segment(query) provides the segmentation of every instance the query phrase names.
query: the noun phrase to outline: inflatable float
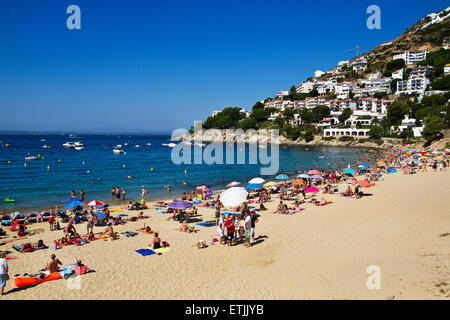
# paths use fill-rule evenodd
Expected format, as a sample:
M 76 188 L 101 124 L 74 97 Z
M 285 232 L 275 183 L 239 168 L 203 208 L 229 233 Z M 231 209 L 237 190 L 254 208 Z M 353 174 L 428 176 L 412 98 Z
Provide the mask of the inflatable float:
M 15 203 L 16 200 L 11 198 L 5 198 L 3 201 L 6 203 Z

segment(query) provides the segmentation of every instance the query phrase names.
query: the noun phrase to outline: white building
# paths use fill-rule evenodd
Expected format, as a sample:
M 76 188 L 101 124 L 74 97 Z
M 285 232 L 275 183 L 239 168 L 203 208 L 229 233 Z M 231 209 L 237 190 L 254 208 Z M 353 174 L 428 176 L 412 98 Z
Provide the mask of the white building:
M 345 61 L 341 61 L 338 63 L 337 70 L 340 71 L 341 71 L 344 66 L 348 66 L 350 62 L 349 60 L 343 60 Z
M 382 73 L 380 72 L 375 72 L 377 73 L 373 73 L 369 74 L 368 79 L 369 80 L 376 80 L 381 79 L 382 75 Z
M 361 58 L 356 59 L 352 64 L 353 71 L 356 72 L 361 72 L 366 70 L 368 65 L 367 60 L 365 57 L 361 57 Z
M 353 127 L 357 125 L 359 123 L 362 125 L 370 125 L 372 124 L 372 120 L 370 119 L 357 119 L 359 118 L 353 115 L 350 118 L 345 121 L 345 125 L 353 126 Z
M 277 92 L 276 96 L 279 98 L 283 98 L 281 97 L 285 96 L 289 95 L 289 91 L 287 90 L 284 90 Z
M 426 59 L 426 54 L 427 56 L 428 51 L 407 51 L 400 54 L 394 55 L 393 60 L 399 59 L 403 59 L 407 65 L 413 64 Z
M 392 73 L 391 77 L 392 79 L 396 79 L 403 80 L 403 74 L 404 70 L 403 68 L 401 69 L 396 71 Z
M 326 73 L 320 70 L 316 70 L 314 73 L 314 78 L 318 78 L 325 74 Z
M 396 93 L 397 95 L 402 94 L 416 94 L 423 95 L 427 86 L 428 85 L 430 81 L 426 78 L 425 77 L 419 78 L 411 78 L 411 76 L 408 80 L 398 81 L 397 84 L 397 89 Z
M 314 89 L 314 83 L 310 81 L 306 82 L 304 82 L 299 85 L 296 89 L 297 93 L 309 93 L 310 91 Z
M 219 110 L 214 111 L 212 113 L 212 117 L 216 117 L 215 116 L 222 111 Z
M 338 99 L 348 99 L 351 91 L 356 88 L 356 83 L 352 82 L 344 82 L 336 84 L 335 88 L 335 92 L 337 96 Z
M 431 75 L 433 71 L 433 67 L 431 66 L 423 66 L 419 67 L 412 69 L 410 74 L 410 78 L 421 78 L 425 77 L 429 78 Z
M 339 122 L 338 118 L 334 117 L 329 117 L 331 118 L 326 118 L 320 121 L 317 127 L 321 127 L 325 128 L 326 127 L 330 127 L 338 123 Z
M 370 98 L 360 98 L 358 104 L 357 110 L 362 111 L 366 113 L 366 115 L 377 116 L 377 117 L 384 116 L 387 114 L 387 109 L 389 106 L 393 101 L 391 100 L 380 99 Z M 362 115 L 364 114 L 359 114 Z
M 338 128 L 326 128 L 328 129 L 324 129 L 324 137 L 331 137 L 350 136 L 356 138 L 368 138 L 370 129 L 345 128 L 340 129 Z
M 444 73 L 445 75 L 449 75 L 450 73 L 450 64 L 446 64 L 444 68 Z
M 419 127 L 415 127 L 416 119 L 411 118 L 410 119 L 408 115 L 405 115 L 405 117 L 402 121 L 401 125 L 397 127 L 393 126 L 391 126 L 391 132 L 402 132 L 410 128 L 413 132 L 414 137 L 420 137 L 424 127 L 423 126 Z

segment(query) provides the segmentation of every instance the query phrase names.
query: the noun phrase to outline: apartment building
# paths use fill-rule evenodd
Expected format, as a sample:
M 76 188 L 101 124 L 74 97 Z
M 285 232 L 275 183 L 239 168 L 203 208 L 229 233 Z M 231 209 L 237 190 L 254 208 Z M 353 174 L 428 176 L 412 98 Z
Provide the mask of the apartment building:
M 310 81 L 308 81 L 300 84 L 296 89 L 297 93 L 308 93 L 312 90 L 314 89 L 314 83 Z
M 411 77 L 407 80 L 405 80 L 397 82 L 397 89 L 396 93 L 397 95 L 406 94 L 416 94 L 423 95 L 427 86 L 430 82 L 426 77 L 420 77 L 422 78 L 415 77 L 413 78 Z
M 366 70 L 367 68 L 368 63 L 366 58 L 365 57 L 361 57 L 361 58 L 356 59 L 352 64 L 353 71 L 356 72 L 361 72 Z
M 389 106 L 393 101 L 393 100 L 378 99 L 372 98 L 361 98 L 358 103 L 357 110 L 365 112 L 369 115 L 375 114 L 376 115 L 383 115 L 383 116 L 387 114 L 387 109 Z
M 394 55 L 393 60 L 399 59 L 403 59 L 407 65 L 413 64 L 426 59 L 426 58 L 428 51 L 407 51 L 400 54 Z

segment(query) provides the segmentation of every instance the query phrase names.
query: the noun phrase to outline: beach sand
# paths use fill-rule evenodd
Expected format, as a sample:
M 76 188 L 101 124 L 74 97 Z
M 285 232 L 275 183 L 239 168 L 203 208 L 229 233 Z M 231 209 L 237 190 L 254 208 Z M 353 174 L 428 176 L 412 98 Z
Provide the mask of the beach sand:
M 50 249 L 29 253 L 12 253 L 17 259 L 8 261 L 11 278 L 14 274 L 36 272 L 46 264 L 53 252 L 67 266 L 77 257 L 96 272 L 81 276 L 81 289 L 68 289 L 66 280 L 58 280 L 23 289 L 14 289 L 14 282 L 9 280 L 6 290 L 10 292 L 1 299 L 259 299 L 450 299 L 450 235 L 440 236 L 450 232 L 450 172 L 434 172 L 430 169 L 427 173 L 385 175 L 385 179 L 363 192 L 373 194 L 357 200 L 335 195 L 323 195 L 334 204 L 318 207 L 309 204 L 301 205 L 307 210 L 288 216 L 272 214 L 279 202 L 277 197 L 267 204 L 269 211 L 264 211 L 256 225 L 256 236 L 262 236 L 249 249 L 241 245 L 229 247 L 216 244 L 202 250 L 194 246 L 198 240 L 206 240 L 210 245 L 212 236 L 217 234 L 215 226 L 208 228 L 197 226 L 199 233 L 183 233 L 174 230 L 179 226 L 178 222 L 166 221 L 168 214 L 155 214 L 153 208 L 143 212 L 151 218 L 114 227 L 116 232 L 132 231 L 146 224 L 159 231 L 161 239 L 169 242 L 173 251 L 160 255 L 142 256 L 134 251 L 147 247 L 153 236 L 144 234 L 129 238 L 123 237 L 114 241 L 97 241 L 81 246 L 69 246 L 55 251 Z M 34 224 L 32 229 L 46 229 L 43 233 L 28 237 L 27 242 L 43 239 L 46 244 L 62 236 L 63 231 L 48 231 L 48 223 Z M 381 273 L 381 289 L 368 289 L 366 282 L 370 275 L 366 269 L 372 265 L 379 266 Z M 198 208 L 203 221 L 213 220 L 214 209 Z M 76 226 L 78 231 L 85 235 L 86 223 Z M 0 250 L 12 250 L 10 244 L 5 244 Z M 95 227 L 94 232 L 103 231 L 103 227 Z M 340 191 L 344 191 L 345 185 L 340 185 Z

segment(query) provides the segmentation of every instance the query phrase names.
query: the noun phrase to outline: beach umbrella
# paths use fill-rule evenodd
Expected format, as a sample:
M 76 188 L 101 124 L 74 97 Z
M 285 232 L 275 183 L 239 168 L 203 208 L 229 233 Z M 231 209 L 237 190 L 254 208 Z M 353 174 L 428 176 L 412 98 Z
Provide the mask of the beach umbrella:
M 174 201 L 167 206 L 172 209 L 177 209 L 184 210 L 193 206 L 193 204 L 185 201 Z
M 240 182 L 237 182 L 235 181 L 230 183 L 226 186 L 228 187 L 232 187 L 240 185 Z
M 64 202 L 72 202 L 81 201 L 82 199 L 75 197 L 69 197 L 61 201 Z
M 297 178 L 309 179 L 311 177 L 307 174 L 303 174 L 305 173 L 297 175 Z
M 345 174 L 350 174 L 358 172 L 354 169 L 348 169 L 342 172 Z
M 254 183 L 250 184 L 248 184 L 246 188 L 248 190 L 252 190 L 261 189 L 264 187 L 260 184 Z
M 365 171 L 363 170 L 367 170 L 367 168 L 365 167 L 360 167 L 360 170 Z
M 240 187 L 231 187 L 221 193 L 220 198 L 221 203 L 226 207 L 235 207 L 240 205 L 247 200 L 248 193 L 244 188 Z
M 292 184 L 297 185 L 303 184 L 303 180 L 299 179 L 301 180 L 293 180 Z
M 321 174 L 321 172 L 317 170 L 311 170 L 307 173 L 310 175 Z
M 354 187 L 357 183 L 360 187 L 364 187 L 367 188 L 372 186 L 375 184 L 370 184 L 369 182 L 362 180 L 357 180 L 359 181 L 354 181 L 352 184 Z
M 277 186 L 279 183 L 272 181 L 270 182 L 268 182 L 263 185 L 265 188 L 274 187 L 272 186 Z
M 81 206 L 83 205 L 83 203 L 78 201 L 74 201 L 69 203 L 63 208 L 67 208 Z
M 315 187 L 309 187 L 305 189 L 305 193 L 314 193 L 319 191 L 319 189 Z
M 97 219 L 101 220 L 105 218 L 106 216 L 106 214 L 102 212 L 94 212 L 94 215 L 95 213 Z M 89 215 L 89 213 L 86 213 L 85 215 L 86 219 Z
M 264 179 L 260 178 L 255 178 L 251 179 L 248 183 L 249 184 L 262 184 L 266 181 Z
M 276 179 L 281 180 L 286 180 L 290 178 L 285 174 L 280 174 L 276 176 Z
M 312 176 L 311 175 L 311 179 L 322 179 L 322 176 L 318 174 L 316 174 Z
M 94 201 L 86 202 L 83 204 L 86 206 L 102 206 L 106 205 L 102 202 L 97 200 L 92 200 Z

